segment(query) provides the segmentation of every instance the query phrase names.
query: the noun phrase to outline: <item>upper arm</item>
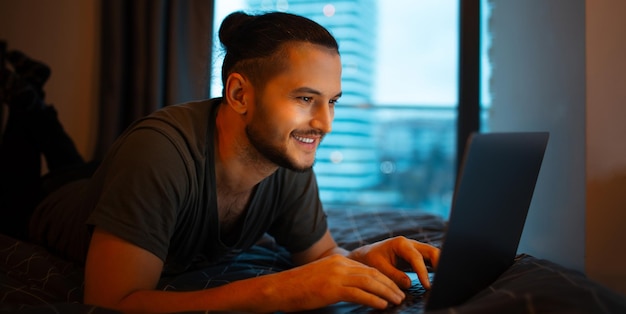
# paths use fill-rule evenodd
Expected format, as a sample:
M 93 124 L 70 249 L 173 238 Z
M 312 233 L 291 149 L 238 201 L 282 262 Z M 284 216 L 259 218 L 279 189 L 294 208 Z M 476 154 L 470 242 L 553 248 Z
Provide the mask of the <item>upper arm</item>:
M 128 133 L 116 145 L 107 156 L 100 169 L 90 180 L 90 203 L 86 206 L 94 206 L 86 223 L 122 236 L 129 242 L 148 250 L 163 260 L 166 258 L 176 223 L 178 212 L 183 210 L 193 198 L 189 163 L 185 161 L 187 154 L 181 151 L 174 142 L 160 132 L 149 128 L 140 128 Z
M 298 253 L 294 253 L 292 256 L 294 262 L 299 265 L 302 265 L 310 262 L 330 255 L 336 253 L 347 255 L 347 251 L 339 247 L 338 247 L 329 230 L 327 228 L 326 231 L 322 237 L 310 247 L 303 251 Z
M 118 308 L 118 304 L 128 295 L 138 290 L 151 290 L 155 289 L 161 274 L 163 263 L 157 256 L 114 235 L 96 227 L 93 233 L 88 252 L 85 268 L 85 290 L 84 303 L 98 305 L 113 308 Z

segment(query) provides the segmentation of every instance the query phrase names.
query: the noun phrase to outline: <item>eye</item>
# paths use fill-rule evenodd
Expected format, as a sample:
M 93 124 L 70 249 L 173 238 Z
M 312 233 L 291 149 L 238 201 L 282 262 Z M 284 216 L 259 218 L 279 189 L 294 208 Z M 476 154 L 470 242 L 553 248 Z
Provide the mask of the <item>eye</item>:
M 314 104 L 315 100 L 313 97 L 307 96 L 299 96 L 295 98 L 303 105 L 310 106 Z

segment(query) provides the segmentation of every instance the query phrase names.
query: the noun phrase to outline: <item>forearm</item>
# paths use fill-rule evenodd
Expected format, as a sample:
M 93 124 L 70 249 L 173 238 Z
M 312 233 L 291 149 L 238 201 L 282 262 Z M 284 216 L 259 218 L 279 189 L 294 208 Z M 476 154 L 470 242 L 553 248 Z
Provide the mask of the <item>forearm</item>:
M 219 287 L 201 290 L 179 292 L 175 291 L 147 290 L 136 291 L 123 298 L 117 305 L 101 305 L 105 307 L 111 307 L 126 313 L 166 313 L 196 311 L 231 311 L 254 312 L 273 312 L 280 309 L 279 294 L 273 295 L 269 293 L 275 285 L 274 274 L 260 277 L 237 281 Z
M 404 295 L 390 279 L 375 269 L 341 256 L 348 251 L 333 248 L 327 252 L 330 256 L 316 260 L 305 265 L 273 274 L 237 281 L 220 287 L 190 292 L 177 292 L 146 290 L 139 290 L 131 293 L 114 304 L 96 304 L 130 313 L 161 313 L 207 311 L 258 312 L 262 313 L 277 312 L 290 312 L 314 309 L 342 301 L 357 303 L 380 309 L 387 307 L 390 302 L 397 304 L 401 301 Z

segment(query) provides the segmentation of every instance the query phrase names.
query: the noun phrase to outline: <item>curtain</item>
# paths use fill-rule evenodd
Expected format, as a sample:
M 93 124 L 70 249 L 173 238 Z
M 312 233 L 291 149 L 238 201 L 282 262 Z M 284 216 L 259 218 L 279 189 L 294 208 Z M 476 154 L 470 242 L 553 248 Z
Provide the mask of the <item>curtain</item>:
M 101 0 L 101 77 L 100 82 L 98 139 L 94 155 L 94 159 L 101 159 L 114 141 L 133 121 L 165 106 L 195 100 L 207 98 L 209 94 L 209 85 L 214 1 L 211 0 Z

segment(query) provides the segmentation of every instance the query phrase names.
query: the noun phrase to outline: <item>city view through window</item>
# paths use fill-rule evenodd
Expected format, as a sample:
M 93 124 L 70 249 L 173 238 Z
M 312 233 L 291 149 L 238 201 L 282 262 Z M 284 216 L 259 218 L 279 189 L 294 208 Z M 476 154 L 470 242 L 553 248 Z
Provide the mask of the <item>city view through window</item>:
M 215 33 L 226 15 L 239 9 L 251 13 L 269 11 L 285 11 L 309 17 L 327 28 L 338 39 L 343 66 L 342 87 L 343 95 L 336 107 L 332 133 L 326 136 L 319 148 L 314 168 L 320 189 L 320 196 L 325 207 L 352 207 L 356 209 L 387 208 L 421 211 L 448 217 L 454 185 L 456 165 L 456 138 L 458 58 L 458 26 L 459 12 L 458 1 L 446 0 L 384 0 L 321 1 L 311 0 L 223 0 L 215 2 Z M 221 92 L 220 71 L 222 54 L 218 45 L 214 45 L 211 96 L 216 98 Z

